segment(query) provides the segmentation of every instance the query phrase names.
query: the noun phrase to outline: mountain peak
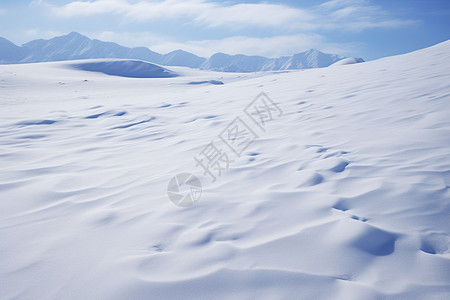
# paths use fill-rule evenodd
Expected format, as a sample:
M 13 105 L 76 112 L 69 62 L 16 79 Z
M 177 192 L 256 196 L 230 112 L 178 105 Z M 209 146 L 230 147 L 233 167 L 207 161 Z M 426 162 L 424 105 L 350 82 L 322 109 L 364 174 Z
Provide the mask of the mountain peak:
M 67 35 L 70 36 L 84 36 L 79 33 L 77 32 L 72 31 L 74 32 L 71 32 Z
M 316 53 L 320 53 L 320 51 L 316 49 L 312 48 L 304 52 L 310 54 Z
M 192 54 L 188 52 L 181 49 L 176 49 L 178 50 L 174 50 L 168 53 L 168 54 L 172 53 L 177 54 L 185 54 L 187 53 Z
M 5 45 L 12 45 L 16 46 L 15 44 L 8 40 L 2 37 L 0 37 L 0 44 Z
M 60 36 L 60 38 L 64 38 L 66 37 L 72 39 L 80 39 L 84 40 L 88 39 L 89 41 L 89 38 L 88 37 L 81 34 L 77 32 L 72 32 L 64 36 Z
M 0 63 L 10 63 L 19 60 L 23 59 L 27 53 L 27 50 L 20 47 L 16 45 L 8 40 L 4 38 L 0 37 Z
M 42 39 L 29 42 L 20 47 L 14 45 L 6 40 L 0 40 L 2 47 L 0 51 L 0 63 L 21 63 L 68 60 L 99 58 L 137 59 L 169 66 L 180 66 L 230 72 L 246 72 L 271 71 L 326 67 L 345 57 L 342 56 L 323 53 L 316 49 L 312 49 L 290 56 L 285 56 L 277 58 L 271 58 L 238 54 L 231 55 L 219 52 L 206 59 L 180 49 L 163 55 L 152 51 L 146 47 L 130 48 L 111 42 L 106 42 L 88 37 L 74 31 L 67 34 L 47 40 Z

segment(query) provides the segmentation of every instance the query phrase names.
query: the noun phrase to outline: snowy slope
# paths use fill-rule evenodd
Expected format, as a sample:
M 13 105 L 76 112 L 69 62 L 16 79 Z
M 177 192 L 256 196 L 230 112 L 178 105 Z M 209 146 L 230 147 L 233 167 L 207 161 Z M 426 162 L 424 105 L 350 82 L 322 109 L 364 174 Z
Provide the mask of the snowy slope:
M 170 78 L 127 78 L 71 69 L 66 62 L 0 66 L 0 217 L 0 299 L 385 299 L 450 299 L 450 119 L 450 41 L 433 47 L 408 54 L 365 63 L 299 71 L 248 74 L 220 73 L 172 67 L 181 76 Z M 239 157 L 223 148 L 233 161 L 214 183 L 193 160 L 213 141 L 218 146 L 222 145 L 218 137 L 236 117 L 240 117 L 258 136 Z M 172 176 L 183 172 L 193 173 L 201 180 L 203 189 L 199 203 L 187 208 L 176 207 L 168 198 L 167 188 Z M 263 90 L 284 113 L 274 115 L 262 130 L 245 115 L 244 109 Z M 188 83 L 221 80 L 223 85 Z
M 67 66 L 84 71 L 97 72 L 103 73 L 109 75 L 134 78 L 166 78 L 179 76 L 174 72 L 154 64 L 148 62 L 136 60 L 112 60 L 98 59 L 96 60 L 81 60 L 69 63 L 67 63 Z

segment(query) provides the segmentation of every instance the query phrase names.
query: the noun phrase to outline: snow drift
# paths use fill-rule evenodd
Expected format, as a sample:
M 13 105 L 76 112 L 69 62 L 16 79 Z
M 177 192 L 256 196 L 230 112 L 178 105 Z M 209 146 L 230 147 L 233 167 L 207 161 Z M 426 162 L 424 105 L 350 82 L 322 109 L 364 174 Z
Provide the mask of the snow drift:
M 80 70 L 95 72 L 100 72 L 109 75 L 134 78 L 169 78 L 179 76 L 176 73 L 160 66 L 148 62 L 135 60 L 87 60 L 87 62 L 81 62 L 68 65 Z
M 345 58 L 334 63 L 329 66 L 344 65 L 352 64 L 365 62 L 364 61 L 364 60 L 360 58 L 356 58 L 350 57 L 352 58 Z
M 173 68 L 181 76 L 169 78 L 126 78 L 66 68 L 67 62 L 0 66 L 0 261 L 0 299 L 424 299 L 450 299 L 450 156 L 450 45 L 448 41 L 433 47 L 404 55 L 342 67 L 278 73 L 237 74 Z M 174 175 L 186 172 L 194 174 L 201 180 L 203 191 L 197 204 L 188 208 L 178 208 L 168 199 L 167 186 Z M 218 137 L 237 116 L 259 136 L 238 156 L 229 150 Z M 284 111 L 268 121 L 264 131 L 243 112 L 262 90 Z M 227 154 L 231 161 L 228 170 L 224 169 L 214 182 L 195 160 L 212 143 Z M 208 81 L 212 79 L 223 81 L 223 85 L 187 83 Z

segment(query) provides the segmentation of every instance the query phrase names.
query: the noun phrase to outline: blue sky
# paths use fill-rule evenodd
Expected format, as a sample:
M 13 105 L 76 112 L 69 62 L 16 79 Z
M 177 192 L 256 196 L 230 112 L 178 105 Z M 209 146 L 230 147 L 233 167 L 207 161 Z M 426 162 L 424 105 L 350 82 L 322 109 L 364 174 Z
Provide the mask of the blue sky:
M 0 5 L 0 35 L 19 45 L 37 38 L 48 38 L 76 31 L 93 38 L 115 42 L 127 46 L 146 46 L 155 51 L 165 53 L 178 49 L 183 49 L 202 56 L 208 56 L 218 51 L 233 54 L 261 55 L 273 57 L 292 54 L 315 48 L 324 52 L 361 57 L 367 60 L 409 52 L 450 39 L 450 0 L 342 0 L 230 1 L 186 0 L 92 0 L 88 1 L 54 0 L 1 0 Z

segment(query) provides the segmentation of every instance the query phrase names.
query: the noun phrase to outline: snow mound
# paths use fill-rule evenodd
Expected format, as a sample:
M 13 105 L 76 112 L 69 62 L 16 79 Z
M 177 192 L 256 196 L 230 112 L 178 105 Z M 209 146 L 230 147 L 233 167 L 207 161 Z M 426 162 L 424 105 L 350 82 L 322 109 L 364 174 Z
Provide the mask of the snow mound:
M 73 68 L 86 71 L 99 72 L 109 75 L 134 78 L 169 78 L 178 76 L 178 74 L 172 71 L 152 63 L 136 60 L 96 60 L 82 63 L 68 64 Z
M 351 57 L 350 58 L 346 58 L 338 61 L 330 65 L 330 66 L 345 65 L 360 63 L 364 62 L 365 61 L 361 58 L 357 58 Z

